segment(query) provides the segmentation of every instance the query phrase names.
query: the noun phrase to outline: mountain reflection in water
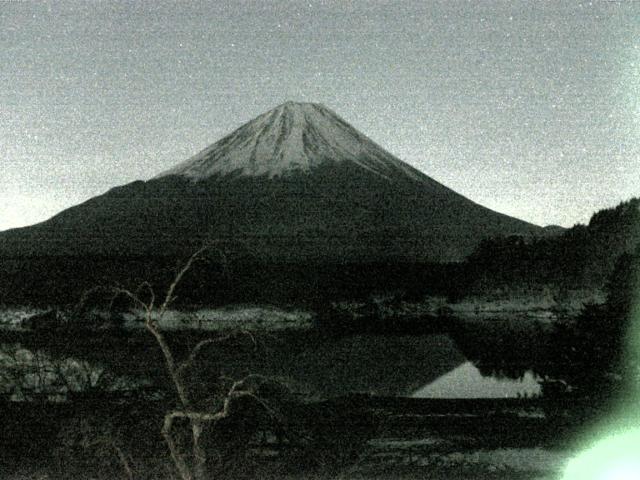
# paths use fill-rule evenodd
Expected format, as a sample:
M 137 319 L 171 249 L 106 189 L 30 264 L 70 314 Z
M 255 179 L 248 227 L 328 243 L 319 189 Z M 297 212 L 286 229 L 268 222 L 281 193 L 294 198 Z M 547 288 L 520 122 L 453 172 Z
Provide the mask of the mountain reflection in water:
M 445 334 L 417 335 L 384 335 L 360 334 L 332 337 L 301 331 L 279 333 L 264 337 L 264 350 L 256 353 L 252 345 L 229 349 L 222 349 L 201 357 L 205 371 L 213 371 L 223 365 L 227 376 L 241 378 L 249 374 L 258 374 L 282 380 L 297 392 L 319 398 L 330 398 L 356 393 L 367 393 L 379 396 L 392 396 L 422 398 L 481 398 L 530 397 L 542 394 L 539 379 L 548 377 L 546 372 L 530 359 L 512 356 L 505 340 L 495 349 L 490 342 L 496 343 L 494 334 L 482 336 L 474 332 L 477 343 L 472 343 L 470 337 L 454 338 Z M 21 342 L 0 343 L 0 395 L 10 396 L 17 391 L 36 391 L 53 389 L 60 381 L 67 388 L 66 376 L 79 376 L 82 369 L 83 386 L 73 386 L 75 390 L 105 388 L 93 375 L 102 372 L 101 378 L 125 383 L 118 387 L 110 385 L 109 389 L 136 388 L 131 384 L 133 377 L 147 385 L 162 386 L 163 369 L 152 361 L 140 362 L 141 352 L 151 351 L 146 343 L 123 342 L 118 338 L 113 338 L 110 349 L 100 348 L 108 337 L 89 337 L 86 341 L 66 344 L 63 352 L 37 342 L 30 346 L 29 337 L 25 335 Z M 538 348 L 522 348 L 523 341 L 519 339 L 511 343 L 518 346 L 517 351 L 541 353 Z M 31 385 L 36 379 L 39 386 Z
M 541 395 L 541 386 L 536 375 L 530 370 L 525 372 L 519 379 L 503 378 L 482 375 L 479 369 L 471 362 L 468 361 L 430 383 L 415 391 L 411 396 L 415 398 L 503 398 L 529 397 Z

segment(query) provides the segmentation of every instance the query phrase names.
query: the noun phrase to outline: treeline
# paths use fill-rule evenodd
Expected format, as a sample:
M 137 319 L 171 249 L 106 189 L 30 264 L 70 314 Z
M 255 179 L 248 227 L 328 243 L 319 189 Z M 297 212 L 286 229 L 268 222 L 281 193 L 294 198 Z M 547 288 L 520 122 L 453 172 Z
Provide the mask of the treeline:
M 210 258 L 198 261 L 184 278 L 177 292 L 176 306 L 190 307 L 223 305 L 233 303 L 262 303 L 313 306 L 346 299 L 365 299 L 373 294 L 383 292 L 402 292 L 404 299 L 421 298 L 427 293 L 445 296 L 457 294 L 464 275 L 462 264 L 355 263 L 337 264 L 263 263 L 250 258 L 236 259 L 221 263 L 219 254 L 214 252 Z M 178 267 L 184 259 L 165 257 L 50 257 L 4 260 L 0 265 L 0 304 L 58 306 L 71 305 L 78 301 L 85 290 L 98 286 L 122 286 L 133 290 L 143 281 L 149 281 L 157 291 L 164 291 L 174 277 Z
M 511 236 L 484 240 L 464 262 L 443 264 L 390 262 L 384 263 L 271 263 L 250 254 L 245 248 L 217 245 L 205 259 L 197 263 L 181 285 L 178 304 L 184 306 L 219 305 L 232 303 L 321 304 L 345 299 L 366 298 L 377 293 L 401 292 L 408 299 L 420 299 L 427 295 L 445 296 L 453 300 L 472 294 L 485 294 L 497 290 L 512 292 L 550 288 L 559 291 L 566 290 L 602 288 L 613 271 L 617 260 L 625 253 L 631 253 L 640 242 L 640 199 L 634 199 L 594 214 L 588 225 L 577 225 L 559 234 L 540 237 Z M 185 258 L 165 256 L 158 251 L 158 255 L 127 257 L 86 256 L 80 257 L 52 255 L 23 258 L 0 258 L 0 304 L 26 305 L 64 305 L 76 302 L 85 290 L 97 286 L 120 285 L 132 289 L 144 281 L 151 282 L 160 292 L 168 285 Z
M 640 242 L 640 199 L 635 198 L 620 204 L 614 208 L 602 210 L 593 215 L 588 225 L 579 224 L 558 235 L 529 238 L 518 236 L 496 238 L 483 241 L 466 261 L 468 288 L 476 293 L 499 288 L 537 288 L 542 286 L 555 287 L 559 289 L 602 288 L 606 283 L 621 255 L 631 253 Z
M 636 393 L 640 380 L 640 354 L 637 340 L 640 327 L 637 315 L 640 310 L 640 243 L 632 253 L 625 253 L 620 256 L 604 286 L 606 301 L 602 304 L 586 304 L 581 313 L 573 318 L 551 324 L 529 324 L 518 325 L 507 321 L 496 320 L 485 323 L 481 328 L 453 318 L 448 327 L 448 331 L 467 358 L 473 361 L 484 375 L 494 375 L 517 379 L 522 378 L 526 371 L 531 371 L 541 378 L 558 382 L 544 385 L 559 388 L 555 393 L 545 391 L 545 396 L 570 393 L 606 402 L 623 398 L 625 394 Z M 631 393 L 628 389 L 636 387 Z
M 621 394 L 629 394 L 629 388 L 637 389 L 640 371 L 637 338 L 638 333 L 637 316 L 640 306 L 640 245 L 631 253 L 625 253 L 620 256 L 605 286 L 607 301 L 601 305 L 587 305 L 580 316 L 570 323 L 561 323 L 555 326 L 554 338 L 552 347 L 559 355 L 555 366 L 575 385 L 583 390 L 598 393 L 618 399 Z

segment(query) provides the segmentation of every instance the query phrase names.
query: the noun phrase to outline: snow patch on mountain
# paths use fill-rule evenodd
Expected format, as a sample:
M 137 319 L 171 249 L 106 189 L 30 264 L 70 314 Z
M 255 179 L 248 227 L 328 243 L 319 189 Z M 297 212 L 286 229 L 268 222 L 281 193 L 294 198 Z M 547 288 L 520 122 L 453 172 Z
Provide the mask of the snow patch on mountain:
M 196 181 L 218 175 L 239 174 L 249 176 L 266 176 L 271 178 L 297 172 L 310 172 L 315 168 L 328 162 L 351 162 L 377 175 L 388 178 L 401 174 L 417 181 L 425 182 L 429 178 L 401 161 L 359 132 L 332 111 L 320 104 L 287 102 L 259 116 L 181 164 L 160 174 L 156 178 L 171 175 L 181 175 Z

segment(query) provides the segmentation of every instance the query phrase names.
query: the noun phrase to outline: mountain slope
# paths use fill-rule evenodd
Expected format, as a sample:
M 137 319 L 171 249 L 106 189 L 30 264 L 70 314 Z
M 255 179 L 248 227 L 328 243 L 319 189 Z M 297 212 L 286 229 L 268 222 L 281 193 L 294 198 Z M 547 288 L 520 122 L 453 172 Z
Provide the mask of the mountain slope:
M 332 111 L 320 104 L 287 102 L 261 115 L 181 164 L 157 176 L 180 175 L 199 181 L 216 175 L 237 174 L 244 176 L 266 176 L 271 178 L 296 172 L 308 173 L 313 169 L 329 162 L 341 163 L 350 162 L 372 173 L 388 179 L 402 175 L 419 181 L 434 182 L 427 177 L 396 158 L 356 130 Z
M 163 256 L 186 255 L 207 239 L 220 238 L 244 245 L 251 254 L 262 261 L 287 262 L 326 262 L 459 261 L 473 250 L 482 239 L 499 235 L 535 235 L 541 233 L 541 228 L 490 210 L 472 202 L 404 163 L 361 134 L 334 113 L 320 105 L 288 102 L 246 124 L 182 164 L 146 182 L 138 181 L 109 191 L 35 226 L 0 233 L 0 255 L 14 257 L 51 255 L 72 256 Z

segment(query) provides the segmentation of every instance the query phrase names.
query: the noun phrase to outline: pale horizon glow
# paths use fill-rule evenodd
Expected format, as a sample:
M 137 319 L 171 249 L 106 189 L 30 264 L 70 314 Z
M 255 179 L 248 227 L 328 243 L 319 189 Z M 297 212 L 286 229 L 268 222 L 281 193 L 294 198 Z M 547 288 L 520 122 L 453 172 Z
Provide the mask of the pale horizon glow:
M 489 208 L 540 225 L 586 223 L 594 212 L 640 195 L 640 2 L 583 1 L 571 2 L 408 0 L 397 2 L 382 0 L 343 2 L 335 0 L 286 1 L 154 2 L 63 2 L 2 2 L 0 11 L 0 230 L 36 223 L 118 185 L 151 178 L 194 155 L 240 125 L 288 100 L 323 103 L 389 152 L 466 197 Z

